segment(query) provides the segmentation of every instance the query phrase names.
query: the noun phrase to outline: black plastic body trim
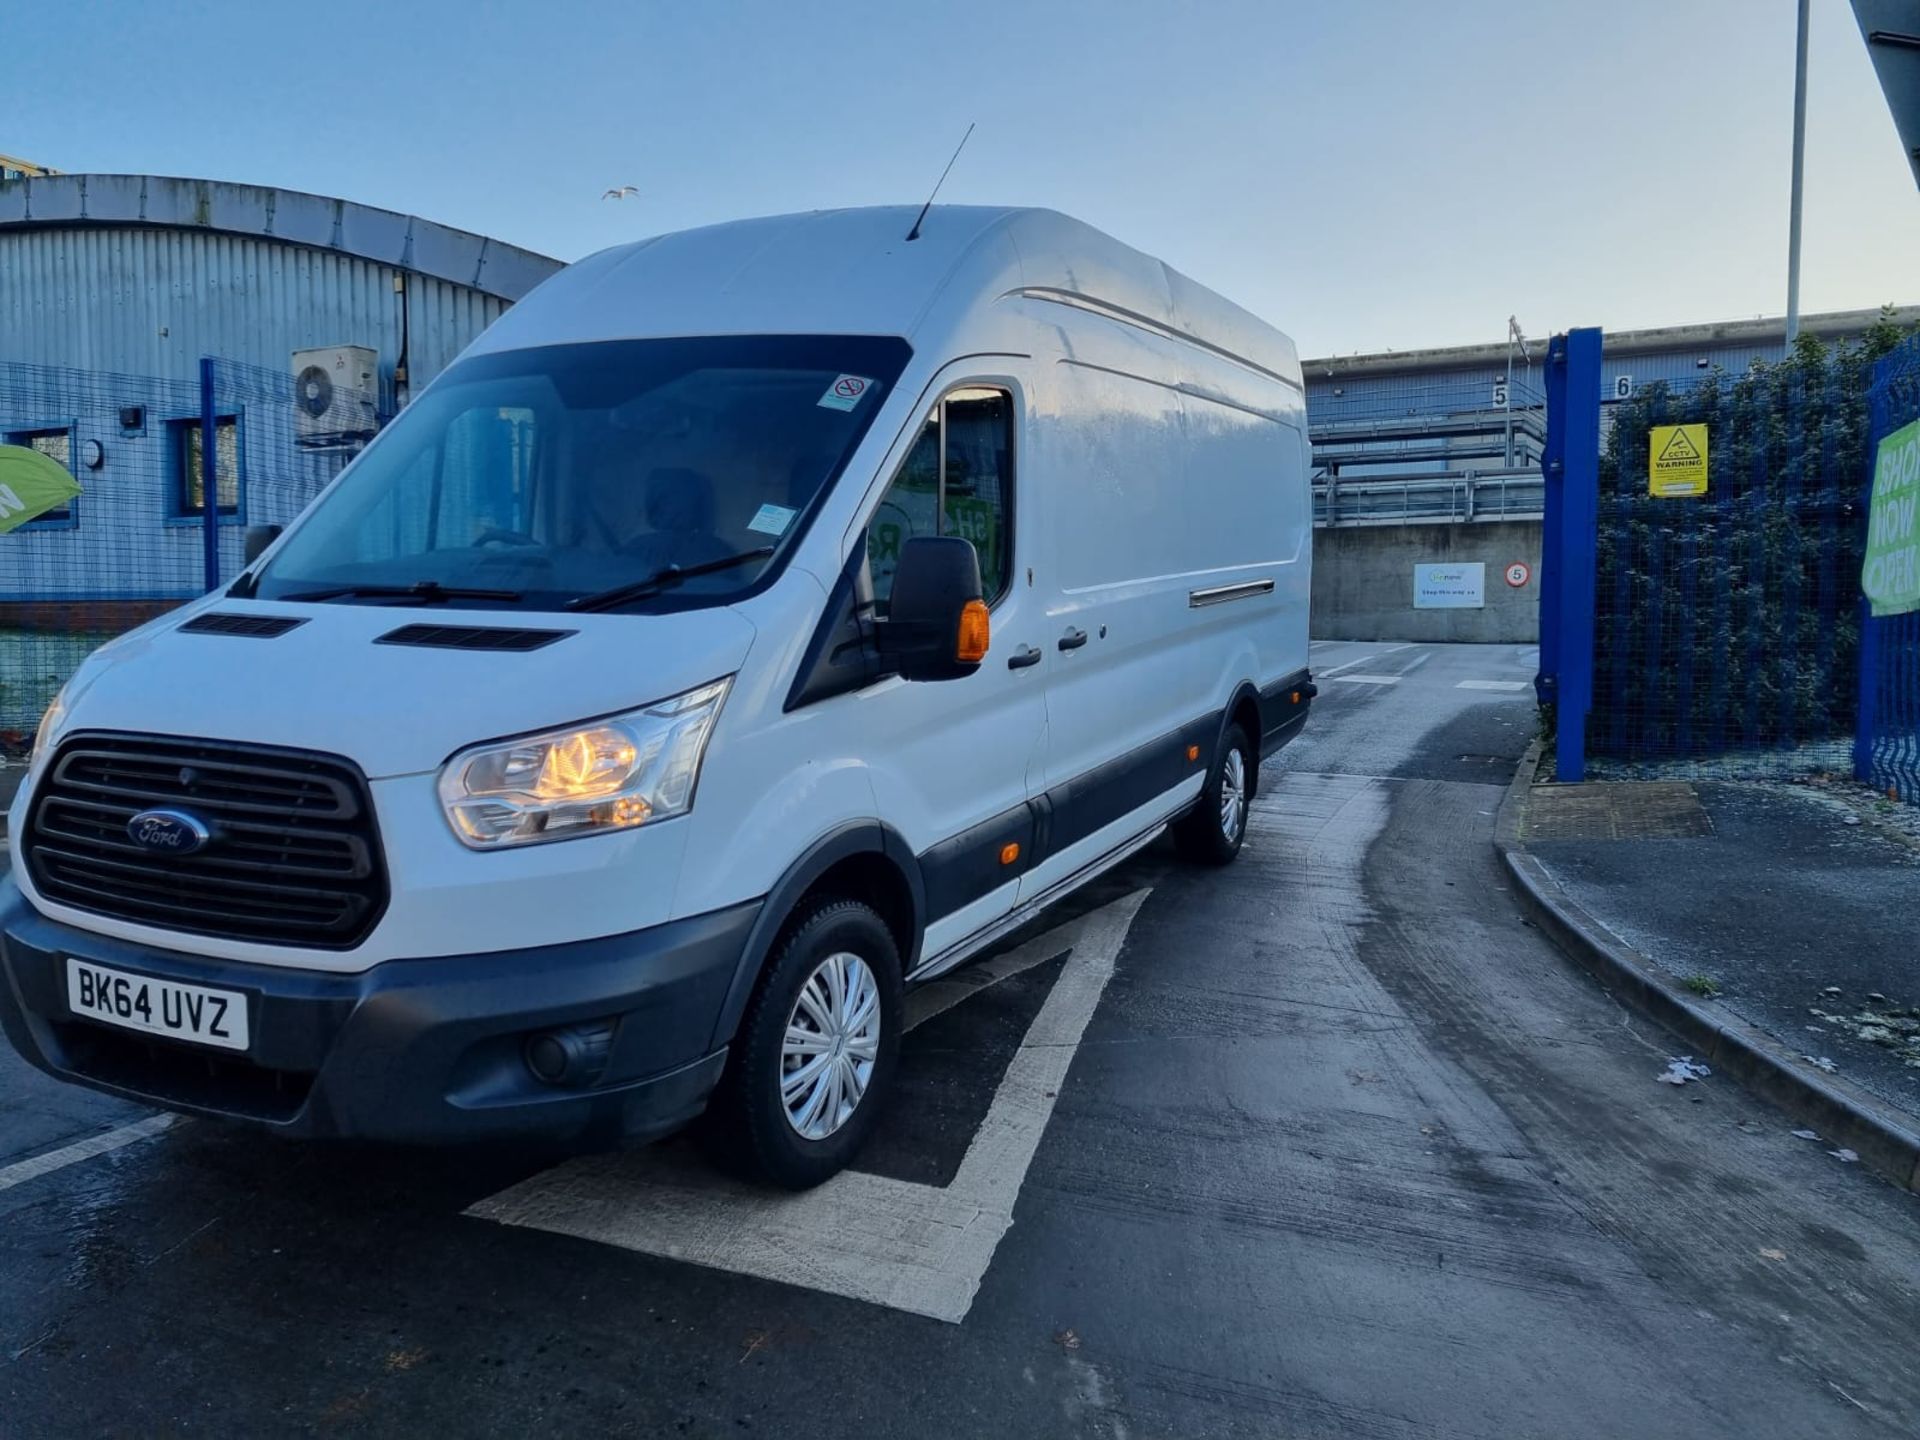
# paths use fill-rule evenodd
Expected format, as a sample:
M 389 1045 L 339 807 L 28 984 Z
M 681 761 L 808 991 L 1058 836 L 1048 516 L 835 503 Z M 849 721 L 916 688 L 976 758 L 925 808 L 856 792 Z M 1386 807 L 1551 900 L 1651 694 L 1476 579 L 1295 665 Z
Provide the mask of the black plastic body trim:
M 351 975 L 226 961 L 113 940 L 41 917 L 10 881 L 0 882 L 0 1027 L 27 1061 L 58 1078 L 179 1111 L 252 1121 L 284 1134 L 431 1142 L 523 1135 L 601 1140 L 662 1134 L 698 1114 L 724 1063 L 724 1053 L 706 1043 L 762 906 L 753 902 L 623 935 L 532 949 L 385 962 Z M 67 1007 L 64 961 L 70 955 L 135 973 L 244 994 L 252 1043 L 244 1056 L 133 1033 L 75 1018 Z M 592 1087 L 562 1089 L 539 1083 L 525 1064 L 522 1047 L 529 1032 L 612 1019 L 616 1027 L 605 1070 Z
M 887 860 L 904 879 L 909 899 L 911 944 L 901 958 L 906 971 L 916 964 L 928 917 L 921 867 L 900 835 L 877 820 L 848 822 L 823 835 L 794 862 L 760 904 L 758 917 L 744 945 L 709 1040 L 713 1049 L 728 1046 L 769 955 L 793 911 L 814 883 L 834 865 L 858 855 L 875 855 Z
M 1318 688 L 1312 683 L 1308 669 L 1300 669 L 1263 688 L 1259 694 L 1262 733 L 1260 746 L 1263 759 L 1275 752 L 1298 735 L 1310 711 Z M 1296 693 L 1300 698 L 1297 704 L 1292 698 Z
M 1045 848 L 1032 863 L 1069 848 L 1176 787 L 1191 774 L 1203 774 L 1211 761 L 1224 718 L 1221 711 L 1212 711 L 1047 790 L 1050 818 Z M 1198 758 L 1189 761 L 1186 750 L 1198 745 Z
M 864 548 L 856 545 L 831 589 L 819 620 L 799 664 L 782 709 L 786 713 L 833 696 L 857 690 L 880 679 L 885 670 L 874 643 L 870 596 L 862 596 L 866 557 Z
M 1033 803 L 1025 802 L 929 848 L 918 858 L 925 886 L 927 912 L 932 919 L 941 919 L 1014 880 L 1034 863 L 1036 821 Z M 1019 845 L 1015 861 L 1003 865 L 1000 854 L 1008 844 Z
M 919 858 L 929 921 L 941 919 L 978 900 L 1059 852 L 1080 842 L 1178 786 L 1187 776 L 1203 772 L 1211 763 L 1224 715 L 1216 710 L 1115 757 L 1017 807 L 1013 807 L 929 848 Z M 1009 843 L 1020 844 L 1019 856 L 1012 864 L 1001 864 L 1001 849 Z M 1188 760 L 1187 750 L 1198 746 L 1198 758 Z

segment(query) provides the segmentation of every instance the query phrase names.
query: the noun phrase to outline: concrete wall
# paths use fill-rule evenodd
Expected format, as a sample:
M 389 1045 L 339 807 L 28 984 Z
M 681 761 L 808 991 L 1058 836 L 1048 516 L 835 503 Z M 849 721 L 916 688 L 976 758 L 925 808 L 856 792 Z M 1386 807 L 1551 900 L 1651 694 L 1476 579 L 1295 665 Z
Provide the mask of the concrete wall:
M 1538 612 L 1542 526 L 1537 520 L 1358 526 L 1314 530 L 1311 633 L 1315 639 L 1536 643 L 1539 637 Z M 1485 563 L 1484 609 L 1414 609 L 1413 603 L 1414 564 L 1457 564 Z M 1531 576 L 1522 588 L 1509 587 L 1503 574 L 1515 561 L 1527 564 Z

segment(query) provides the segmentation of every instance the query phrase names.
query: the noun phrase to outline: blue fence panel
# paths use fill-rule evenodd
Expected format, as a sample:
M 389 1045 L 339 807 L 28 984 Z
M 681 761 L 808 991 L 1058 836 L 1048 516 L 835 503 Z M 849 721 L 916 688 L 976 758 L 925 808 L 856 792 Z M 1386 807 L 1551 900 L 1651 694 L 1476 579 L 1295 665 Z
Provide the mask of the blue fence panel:
M 1709 774 L 1845 771 L 1855 726 L 1860 625 L 1856 600 L 1864 530 L 1858 475 L 1867 448 L 1867 362 L 1860 350 L 1807 348 L 1788 360 L 1733 376 L 1710 372 L 1687 384 L 1654 384 L 1614 407 L 1598 485 L 1594 700 L 1587 732 L 1588 750 L 1603 772 L 1674 766 Z M 1706 425 L 1709 487 L 1702 497 L 1655 497 L 1649 488 L 1649 452 L 1656 426 Z
M 1853 765 L 1857 777 L 1907 803 L 1920 803 L 1920 612 L 1873 619 L 1862 601 L 1858 722 Z M 1904 342 L 1875 365 L 1868 403 L 1868 443 L 1860 508 L 1864 512 L 1871 490 L 1874 453 L 1881 437 L 1920 417 L 1920 336 Z

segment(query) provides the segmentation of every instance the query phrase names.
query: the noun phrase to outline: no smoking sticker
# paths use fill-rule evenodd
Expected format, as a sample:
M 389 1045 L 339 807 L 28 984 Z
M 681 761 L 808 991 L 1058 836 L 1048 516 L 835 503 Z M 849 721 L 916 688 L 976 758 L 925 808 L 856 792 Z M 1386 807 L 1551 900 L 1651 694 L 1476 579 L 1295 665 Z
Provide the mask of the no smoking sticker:
M 1507 567 L 1505 571 L 1505 580 L 1510 587 L 1517 588 L 1525 587 L 1530 578 L 1530 567 L 1523 562 L 1515 562 Z
M 872 383 L 869 379 L 852 375 L 842 374 L 836 378 L 818 402 L 818 406 L 844 411 L 852 411 L 863 397 Z

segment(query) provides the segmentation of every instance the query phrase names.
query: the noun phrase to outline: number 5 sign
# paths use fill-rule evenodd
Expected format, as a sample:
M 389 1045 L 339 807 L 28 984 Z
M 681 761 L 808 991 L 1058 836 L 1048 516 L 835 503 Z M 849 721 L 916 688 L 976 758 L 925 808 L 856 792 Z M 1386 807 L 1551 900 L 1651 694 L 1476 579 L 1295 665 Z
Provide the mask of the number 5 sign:
M 1531 576 L 1530 567 L 1523 562 L 1515 562 L 1507 567 L 1504 573 L 1505 582 L 1510 586 L 1517 589 L 1527 585 Z

